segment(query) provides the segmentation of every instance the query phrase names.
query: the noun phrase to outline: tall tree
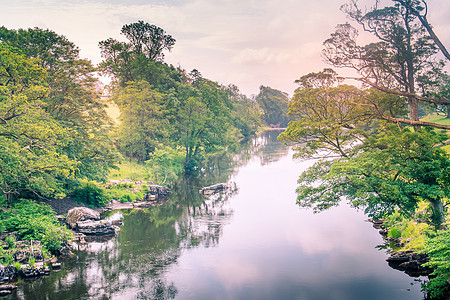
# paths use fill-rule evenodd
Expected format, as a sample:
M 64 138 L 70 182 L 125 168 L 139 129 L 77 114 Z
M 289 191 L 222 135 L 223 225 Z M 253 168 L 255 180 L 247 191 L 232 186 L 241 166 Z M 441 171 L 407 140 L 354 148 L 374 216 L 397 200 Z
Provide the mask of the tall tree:
M 170 35 L 166 34 L 165 30 L 157 26 L 140 20 L 139 22 L 128 24 L 123 26 L 121 32 L 129 40 L 133 50 L 137 54 L 145 54 L 150 59 L 154 61 L 162 61 L 164 57 L 163 50 L 171 50 L 176 40 Z
M 260 106 L 263 110 L 263 119 L 267 125 L 275 127 L 286 127 L 290 119 L 287 115 L 288 109 L 289 96 L 285 93 L 275 89 L 269 88 L 271 87 L 260 86 L 260 91 L 255 99 Z
M 69 136 L 68 131 L 64 128 L 42 108 L 44 101 L 48 96 L 48 89 L 46 82 L 46 70 L 36 64 L 37 60 L 27 58 L 12 47 L 0 41 L 0 198 L 5 198 L 9 203 L 27 194 L 32 197 L 55 197 L 64 193 L 64 179 L 72 176 L 77 164 L 75 160 L 70 159 L 61 150 L 66 144 Z
M 161 144 L 168 138 L 169 132 L 169 121 L 163 118 L 162 105 L 162 94 L 154 91 L 148 83 L 144 81 L 138 82 L 130 82 L 128 86 L 117 93 L 113 96 L 114 101 L 118 106 L 120 110 L 120 122 L 118 130 L 116 146 L 131 159 L 135 158 L 139 162 L 143 162 L 149 158 L 149 154 L 154 151 L 157 146 Z
M 112 123 L 105 110 L 106 105 L 102 100 L 96 87 L 98 81 L 95 76 L 96 72 L 90 61 L 79 58 L 79 49 L 65 37 L 52 31 L 37 28 L 12 30 L 0 27 L 0 41 L 14 47 L 28 58 L 37 58 L 36 62 L 46 70 L 49 94 L 43 101 L 42 108 L 63 126 L 69 129 L 68 132 L 71 136 L 63 149 L 64 153 L 69 157 L 78 161 L 77 176 L 100 180 L 105 178 L 109 168 L 113 165 L 115 155 L 107 134 Z
M 357 71 L 360 77 L 354 78 L 364 84 L 384 92 L 404 98 L 409 107 L 410 113 L 410 118 L 401 118 L 393 119 L 382 114 L 378 116 L 394 122 L 400 122 L 416 126 L 425 125 L 440 128 L 450 129 L 450 125 L 425 124 L 419 120 L 419 101 L 440 104 L 450 104 L 450 100 L 444 97 L 437 98 L 421 95 L 418 89 L 419 77 L 423 81 L 429 74 L 430 70 L 442 68 L 442 64 L 437 63 L 433 58 L 438 51 L 433 39 L 429 36 L 427 31 L 417 19 L 411 7 L 402 5 L 396 2 L 393 6 L 380 7 L 378 2 L 373 8 L 364 12 L 357 5 L 355 0 L 341 8 L 349 17 L 357 22 L 366 31 L 372 34 L 378 41 L 362 46 L 357 44 L 357 31 L 350 24 L 343 24 L 338 26 L 336 31 L 324 43 L 325 48 L 323 53 L 326 60 L 334 66 L 351 68 Z

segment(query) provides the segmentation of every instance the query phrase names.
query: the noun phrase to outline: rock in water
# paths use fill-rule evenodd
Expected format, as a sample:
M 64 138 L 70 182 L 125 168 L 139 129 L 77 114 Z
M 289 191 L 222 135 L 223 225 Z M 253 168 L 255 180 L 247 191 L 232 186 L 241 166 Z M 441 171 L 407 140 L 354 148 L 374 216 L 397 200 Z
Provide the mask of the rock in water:
M 6 282 L 15 280 L 18 276 L 18 271 L 13 265 L 5 266 L 0 265 L 0 282 Z
M 80 221 L 76 223 L 76 229 L 77 231 L 86 235 L 110 235 L 115 233 L 117 227 L 113 225 L 109 222 L 104 220 L 100 221 L 97 221 L 88 220 L 84 221 Z
M 210 195 L 223 191 L 231 190 L 236 189 L 235 183 L 228 183 L 230 184 L 224 183 L 219 183 L 217 184 L 205 187 L 199 190 L 199 193 L 207 196 Z
M 97 212 L 93 210 L 86 207 L 76 207 L 68 211 L 66 219 L 66 223 L 73 229 L 75 229 L 77 222 L 89 220 L 100 220 L 100 214 Z

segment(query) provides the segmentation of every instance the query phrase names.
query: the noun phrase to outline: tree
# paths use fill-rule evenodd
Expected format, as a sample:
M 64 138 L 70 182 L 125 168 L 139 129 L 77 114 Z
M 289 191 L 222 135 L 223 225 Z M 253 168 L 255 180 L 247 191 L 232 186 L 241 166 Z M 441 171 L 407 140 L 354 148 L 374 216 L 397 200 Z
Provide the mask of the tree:
M 254 133 L 260 121 L 258 104 L 240 95 L 237 89 L 230 89 L 204 77 L 196 68 L 189 73 L 180 67 L 176 68 L 163 62 L 163 51 L 172 49 L 175 40 L 162 29 L 141 21 L 122 26 L 122 32 L 129 41 L 124 43 L 111 39 L 99 43 L 104 59 L 100 66 L 103 72 L 113 76 L 112 97 L 121 110 L 122 119 L 117 140 L 119 149 L 128 157 L 137 158 L 141 162 L 152 156 L 154 149 L 168 147 L 174 149 L 182 147 L 185 152 L 184 168 L 188 172 L 197 168 L 204 154 L 234 145 L 240 137 Z
M 379 110 L 384 116 L 395 117 L 405 113 L 405 108 L 401 99 L 397 96 L 393 96 L 373 89 L 361 90 L 353 86 L 341 84 L 343 80 L 332 69 L 325 69 L 321 72 L 306 74 L 296 81 L 300 86 L 295 92 L 290 104 L 289 115 L 294 118 L 284 133 L 280 135 L 280 139 L 286 142 L 292 142 L 299 145 L 296 149 L 296 157 L 327 157 L 331 158 L 352 156 L 355 146 L 361 143 L 370 133 L 366 130 L 377 116 Z
M 418 105 L 419 101 L 440 104 L 450 104 L 449 100 L 444 97 L 435 98 L 418 94 L 418 87 L 419 77 L 422 81 L 430 74 L 430 70 L 442 69 L 442 64 L 438 64 L 433 58 L 438 51 L 433 39 L 428 35 L 426 30 L 416 18 L 414 11 L 410 5 L 401 5 L 398 0 L 393 6 L 378 7 L 378 2 L 370 11 L 364 12 L 357 6 L 356 1 L 352 1 L 351 3 L 342 7 L 349 17 L 361 25 L 364 30 L 372 34 L 379 41 L 363 46 L 359 46 L 356 41 L 357 31 L 349 24 L 338 25 L 337 30 L 324 43 L 325 48 L 323 53 L 327 62 L 336 67 L 345 67 L 355 69 L 361 77 L 354 78 L 365 85 L 386 93 L 402 97 L 409 106 L 410 118 L 391 118 L 379 113 L 379 117 L 392 122 L 399 122 L 416 126 L 433 126 L 437 128 L 450 129 L 450 125 L 439 125 L 431 123 L 425 123 L 419 120 Z M 403 1 L 409 3 L 413 1 Z
M 130 42 L 133 51 L 137 54 L 145 54 L 150 59 L 154 61 L 162 61 L 164 57 L 163 50 L 171 50 L 176 40 L 170 35 L 166 34 L 165 30 L 155 25 L 154 25 L 141 21 L 125 25 L 121 28 L 121 33 L 127 37 Z
M 64 193 L 64 180 L 72 176 L 77 164 L 61 151 L 67 142 L 68 132 L 46 112 L 41 108 L 48 94 L 48 89 L 46 85 L 46 73 L 44 69 L 36 64 L 36 61 L 17 53 L 17 50 L 1 42 L 0 47 L 0 197 L 10 203 L 28 193 L 31 197 L 60 196 Z
M 232 104 L 232 110 L 231 112 L 233 120 L 233 124 L 240 132 L 244 138 L 246 138 L 257 133 L 258 127 L 263 125 L 262 118 L 263 111 L 257 102 L 240 93 L 238 87 L 234 85 L 230 85 L 225 89 Z
M 286 127 L 290 119 L 287 115 L 289 98 L 287 94 L 283 92 L 270 88 L 271 87 L 260 86 L 260 91 L 255 99 L 260 106 L 264 111 L 263 115 L 263 119 L 267 125 L 278 127 Z
M 112 76 L 116 83 L 123 87 L 130 81 L 136 81 L 145 80 L 152 84 L 157 88 L 162 84 L 166 87 L 172 83 L 172 79 L 178 82 L 180 78 L 174 78 L 181 74 L 178 72 L 173 72 L 174 68 L 168 72 L 168 66 L 163 63 L 164 55 L 163 51 L 168 50 L 170 51 L 175 43 L 175 39 L 161 28 L 142 21 L 137 21 L 139 22 L 127 24 L 122 27 L 121 32 L 128 40 L 128 42 L 120 42 L 112 38 L 99 42 L 99 46 L 104 60 L 100 65 L 100 69 L 105 73 Z
M 167 120 L 163 118 L 162 105 L 161 106 L 162 95 L 153 90 L 149 84 L 145 81 L 139 82 L 130 82 L 128 86 L 114 95 L 113 99 L 120 109 L 120 124 L 118 130 L 116 145 L 123 152 L 131 159 L 136 158 L 139 162 L 143 162 L 149 158 L 149 154 L 153 152 L 158 145 L 162 144 L 164 139 L 168 138 L 169 124 Z
M 190 97 L 188 97 L 180 111 L 178 117 L 179 123 L 180 141 L 184 148 L 186 153 L 185 168 L 188 172 L 198 166 L 199 155 L 216 150 L 218 148 L 228 146 L 237 139 L 235 136 L 229 136 L 229 131 L 232 130 L 230 110 L 231 105 L 226 90 L 216 83 L 203 78 L 194 83 L 195 89 L 193 89 Z
M 297 156 L 306 157 L 317 155 L 324 159 L 303 173 L 299 180 L 298 201 L 300 205 L 321 210 L 338 204 L 344 195 L 352 205 L 365 208 L 369 214 L 378 217 L 398 209 L 411 217 L 419 201 L 429 202 L 432 212 L 430 219 L 438 227 L 445 219 L 443 200 L 448 196 L 448 155 L 438 147 L 449 137 L 421 126 L 446 129 L 450 126 L 420 121 L 418 117 L 418 101 L 442 105 L 447 103 L 445 93 L 437 92 L 436 83 L 444 79 L 443 62 L 436 63 L 432 58 L 438 51 L 433 40 L 417 20 L 410 8 L 397 3 L 393 6 L 378 7 L 379 1 L 374 8 L 363 14 L 354 1 L 342 8 L 351 18 L 376 37 L 379 41 L 361 47 L 356 43 L 357 31 L 348 24 L 339 25 L 337 30 L 325 43 L 324 57 L 332 66 L 354 68 L 360 76 L 355 78 L 363 84 L 361 88 L 343 85 L 336 73 L 329 69 L 303 76 L 297 81 L 300 85 L 290 103 L 290 115 L 296 118 L 281 137 L 286 142 L 297 143 Z M 406 124 L 415 126 L 415 130 L 402 127 Z M 396 127 L 387 126 L 386 123 L 395 123 Z M 422 95 L 418 94 L 419 86 L 422 90 Z
M 37 28 L 12 30 L 0 27 L 0 41 L 13 47 L 20 53 L 30 58 L 36 59 L 35 62 L 45 69 L 47 74 L 48 94 L 42 101 L 41 105 L 50 116 L 67 129 L 67 141 L 60 150 L 70 158 L 79 162 L 76 171 L 77 177 L 101 180 L 105 179 L 110 167 L 114 164 L 115 156 L 111 142 L 107 136 L 112 123 L 105 110 L 106 105 L 102 100 L 96 87 L 98 81 L 95 77 L 95 70 L 90 61 L 79 58 L 79 49 L 65 37 L 52 31 Z
M 389 127 L 376 134 L 367 138 L 358 149 L 354 155 L 331 160 L 320 161 L 301 175 L 297 192 L 300 206 L 313 208 L 317 212 L 339 204 L 344 196 L 354 207 L 365 208 L 366 213 L 373 217 L 379 218 L 398 210 L 411 218 L 420 201 L 427 201 L 432 209 L 431 220 L 438 228 L 445 220 L 443 200 L 450 196 L 449 188 L 450 180 L 450 160 L 448 154 L 443 150 L 435 146 L 447 138 L 431 130 L 413 131 L 408 128 L 401 130 L 397 127 Z

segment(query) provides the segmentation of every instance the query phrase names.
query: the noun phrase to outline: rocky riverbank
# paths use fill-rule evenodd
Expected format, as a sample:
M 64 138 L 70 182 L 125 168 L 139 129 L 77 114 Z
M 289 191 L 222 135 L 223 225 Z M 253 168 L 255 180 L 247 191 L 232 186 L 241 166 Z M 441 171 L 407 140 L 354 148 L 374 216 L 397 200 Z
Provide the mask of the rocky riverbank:
M 68 198 L 62 200 L 48 201 L 45 203 L 50 205 L 58 215 L 58 219 L 60 223 L 66 225 L 72 232 L 73 237 L 70 244 L 64 243 L 61 248 L 56 252 L 56 257 L 50 258 L 41 251 L 42 247 L 41 243 L 37 241 L 20 241 L 16 242 L 14 249 L 10 249 L 11 260 L 11 264 L 6 266 L 0 266 L 0 296 L 5 296 L 11 294 L 19 277 L 28 280 L 37 278 L 44 276 L 49 275 L 52 270 L 59 270 L 61 266 L 60 260 L 66 257 L 71 257 L 77 250 L 84 248 L 90 241 L 106 241 L 113 238 L 120 229 L 122 223 L 121 218 L 102 218 L 102 214 L 112 211 L 127 209 L 144 209 L 165 203 L 168 199 L 169 189 L 165 187 L 151 184 L 146 186 L 148 191 L 141 200 L 130 202 L 121 202 L 113 199 L 106 207 L 93 209 L 84 206 Z M 207 197 L 213 196 L 218 193 L 226 193 L 236 190 L 236 185 L 232 183 L 227 184 L 222 183 L 202 188 L 199 192 Z M 123 183 L 122 181 L 109 183 L 112 186 L 116 184 Z M 139 187 L 140 182 L 132 184 Z M 6 236 L 1 237 L 5 243 Z
M 72 232 L 73 238 L 70 244 L 64 243 L 52 259 L 48 253 L 43 253 L 41 241 L 17 241 L 17 234 L 13 233 L 4 233 L 0 238 L 7 249 L 5 253 L 8 255 L 10 262 L 7 266 L 0 266 L 0 296 L 6 296 L 12 293 L 16 288 L 16 283 L 19 277 L 26 280 L 34 279 L 44 276 L 49 275 L 52 270 L 59 270 L 61 266 L 60 260 L 66 257 L 72 256 L 74 252 L 83 247 L 83 245 L 91 241 L 108 240 L 114 237 L 119 230 L 123 222 L 119 219 L 101 219 L 101 214 L 110 211 L 125 209 L 143 209 L 162 204 L 168 200 L 169 188 L 149 183 L 138 182 L 133 184 L 138 187 L 145 183 L 148 191 L 141 200 L 122 203 L 113 199 L 106 207 L 94 209 L 91 209 L 69 198 L 44 202 L 50 205 L 58 215 L 58 219 L 60 223 L 66 225 Z M 14 240 L 14 244 L 11 248 L 7 242 L 7 240 Z M 110 185 L 114 185 L 120 182 L 111 182 Z
M 404 272 L 410 276 L 415 277 L 424 276 L 428 276 L 433 270 L 428 267 L 424 267 L 423 264 L 429 261 L 428 256 L 424 253 L 417 253 L 413 251 L 391 251 L 389 256 L 386 261 L 387 261 L 389 266 L 397 270 Z M 389 229 L 385 227 L 382 220 L 376 220 L 370 219 L 369 221 L 372 223 L 374 228 L 378 229 L 380 234 L 386 242 L 391 243 L 396 247 L 400 248 L 404 246 L 400 239 L 388 236 Z

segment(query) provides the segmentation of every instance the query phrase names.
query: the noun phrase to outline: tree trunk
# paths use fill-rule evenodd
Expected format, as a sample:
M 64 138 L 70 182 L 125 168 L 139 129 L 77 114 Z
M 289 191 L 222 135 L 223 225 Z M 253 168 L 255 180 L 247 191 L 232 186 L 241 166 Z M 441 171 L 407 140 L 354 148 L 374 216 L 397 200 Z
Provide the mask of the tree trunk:
M 450 105 L 447 105 L 446 107 L 447 111 L 447 115 L 446 118 L 449 119 L 450 119 Z
M 436 227 L 437 228 L 438 228 L 446 221 L 444 212 L 444 208 L 442 203 L 443 202 L 438 199 L 436 200 L 430 200 L 430 202 L 432 210 L 432 221 Z

